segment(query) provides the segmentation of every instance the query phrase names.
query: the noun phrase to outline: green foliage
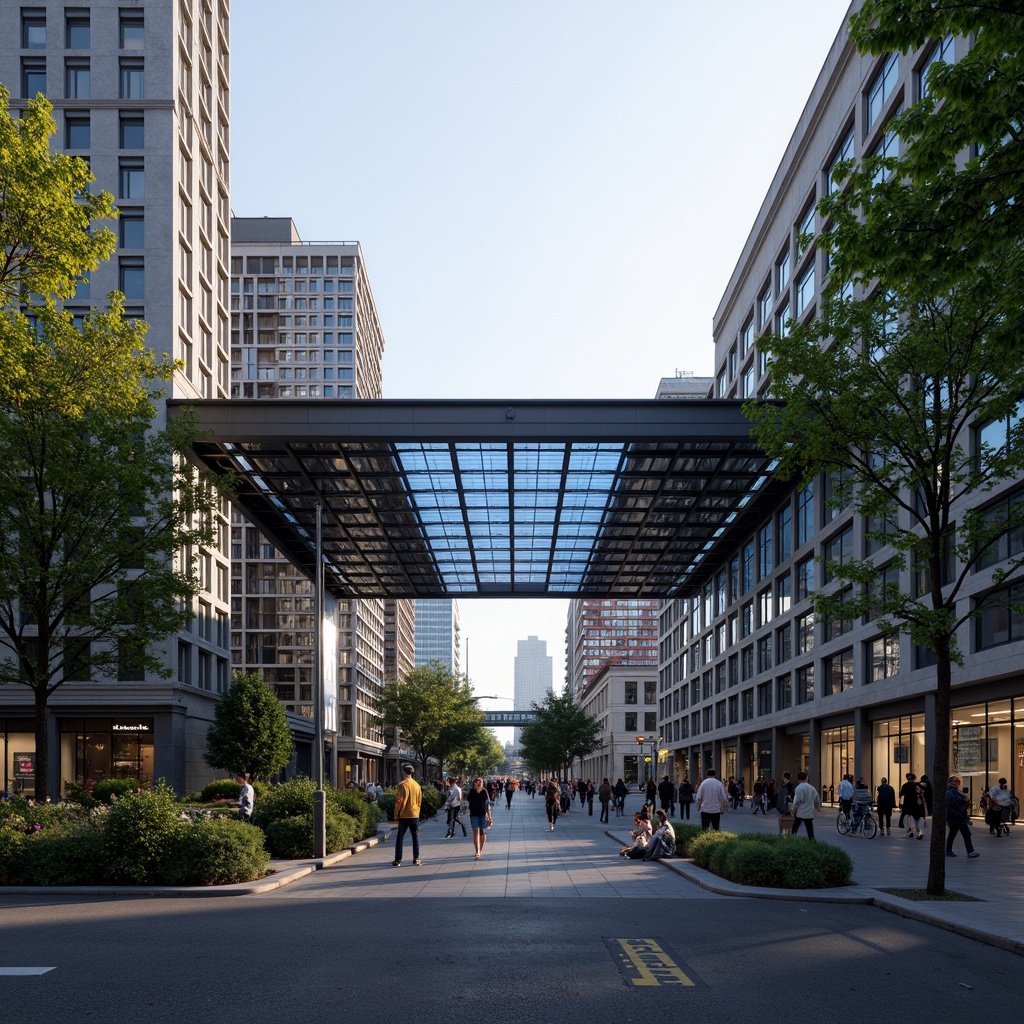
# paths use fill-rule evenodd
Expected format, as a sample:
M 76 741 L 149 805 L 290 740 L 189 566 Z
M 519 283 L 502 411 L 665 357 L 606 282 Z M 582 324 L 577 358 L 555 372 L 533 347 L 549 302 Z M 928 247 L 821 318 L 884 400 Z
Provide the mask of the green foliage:
M 64 799 L 87 809 L 91 809 L 99 806 L 100 801 L 90 794 L 84 785 L 76 782 L 65 780 L 64 787 Z
M 331 800 L 331 805 L 352 818 L 358 823 L 356 839 L 362 839 L 376 834 L 378 823 L 386 817 L 385 812 L 379 808 L 377 804 L 369 801 L 358 791 L 350 790 L 337 791 L 337 796 Z
M 695 864 L 731 881 L 745 885 L 789 889 L 810 889 L 836 887 L 849 884 L 853 862 L 844 850 L 823 842 L 811 842 L 799 837 L 759 834 L 737 834 L 711 831 L 691 840 L 690 848 Z
M 208 803 L 223 799 L 237 800 L 240 794 L 241 784 L 231 778 L 216 780 L 206 785 L 199 795 L 199 802 Z
M 687 858 L 692 856 L 691 847 L 692 841 L 705 832 L 699 824 L 687 822 L 672 822 L 673 829 L 676 837 L 677 856 Z
M 316 790 L 315 782 L 305 777 L 298 778 L 270 787 L 265 796 L 256 803 L 254 823 L 266 833 L 268 848 L 272 856 L 289 858 L 311 857 L 313 848 L 312 829 L 313 796 Z M 356 792 L 341 791 L 328 787 L 326 791 L 327 815 L 326 821 L 327 853 L 335 852 L 366 836 L 375 834 L 378 815 L 376 808 L 367 802 L 357 803 L 361 799 Z M 309 842 L 306 844 L 307 822 Z
M 426 819 L 435 816 L 444 802 L 445 797 L 432 786 L 422 786 L 421 813 L 421 819 Z
M 0 885 L 14 885 L 21 884 L 23 877 L 25 848 L 30 838 L 23 832 L 0 820 Z
M 80 823 L 61 831 L 44 832 L 29 840 L 23 851 L 23 884 L 46 886 L 73 886 L 99 884 L 105 881 L 103 872 L 105 852 L 103 836 L 95 823 Z
M 569 692 L 559 695 L 548 693 L 541 704 L 532 704 L 538 716 L 535 722 L 524 727 L 521 734 L 520 750 L 524 762 L 539 774 L 555 773 L 567 778 L 571 773 L 572 761 L 586 757 L 600 746 L 602 730 L 599 722 L 581 710 Z
M 101 803 L 110 804 L 124 796 L 138 792 L 140 787 L 137 780 L 114 778 L 108 778 L 97 783 L 93 789 L 93 798 Z
M 231 688 L 219 699 L 215 709 L 215 720 L 208 733 L 205 759 L 210 766 L 261 779 L 268 779 L 286 766 L 292 755 L 291 732 L 282 706 L 258 672 L 235 673 Z
M 159 783 L 152 789 L 125 795 L 112 804 L 103 829 L 103 848 L 109 874 L 114 883 L 142 884 L 163 883 L 166 874 L 169 855 L 174 848 L 183 830 L 190 826 L 181 819 L 181 811 L 174 793 L 169 786 Z
M 395 820 L 395 810 L 397 794 L 394 789 L 390 789 L 378 797 L 378 801 L 377 805 L 385 816 L 387 820 L 391 821 Z
M 266 874 L 269 862 L 262 831 L 245 822 L 225 819 L 199 821 L 178 831 L 172 854 L 164 861 L 163 877 L 167 884 L 185 886 L 229 884 L 257 880 Z
M 108 193 L 89 194 L 88 185 L 94 180 L 88 165 L 80 159 L 51 150 L 50 140 L 56 131 L 51 104 L 44 97 L 30 100 L 17 120 L 10 116 L 10 92 L 0 85 L 0 254 L 0 298 L 5 306 L 23 291 L 66 299 L 74 293 L 76 280 L 112 255 L 117 239 L 108 227 L 99 228 L 97 221 L 114 219 L 113 197 Z
M 305 859 L 313 857 L 313 814 L 277 819 L 269 825 L 267 831 L 267 844 L 272 856 L 287 859 Z M 357 839 L 358 823 L 349 815 L 328 809 L 325 826 L 326 838 L 326 852 L 330 854 L 337 852 L 354 843 Z

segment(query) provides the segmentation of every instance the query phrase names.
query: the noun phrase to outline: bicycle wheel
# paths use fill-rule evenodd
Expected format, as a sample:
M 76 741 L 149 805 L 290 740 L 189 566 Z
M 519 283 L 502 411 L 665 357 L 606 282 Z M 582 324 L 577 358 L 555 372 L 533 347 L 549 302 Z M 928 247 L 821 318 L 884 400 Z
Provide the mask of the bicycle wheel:
M 850 821 L 846 814 L 842 811 L 840 811 L 837 817 L 836 822 L 838 832 L 842 835 L 847 835 L 850 830 Z
M 877 833 L 878 829 L 876 821 L 872 815 L 866 814 L 862 820 L 862 829 L 864 837 L 868 839 L 874 838 Z

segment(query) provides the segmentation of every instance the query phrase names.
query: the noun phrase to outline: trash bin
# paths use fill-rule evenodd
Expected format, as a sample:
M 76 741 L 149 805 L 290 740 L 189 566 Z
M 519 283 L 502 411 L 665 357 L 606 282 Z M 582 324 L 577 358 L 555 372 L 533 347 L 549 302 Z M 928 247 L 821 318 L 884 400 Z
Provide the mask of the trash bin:
M 779 823 L 778 827 L 780 835 L 786 835 L 791 834 L 794 821 L 794 816 L 791 814 L 784 814 L 779 816 Z

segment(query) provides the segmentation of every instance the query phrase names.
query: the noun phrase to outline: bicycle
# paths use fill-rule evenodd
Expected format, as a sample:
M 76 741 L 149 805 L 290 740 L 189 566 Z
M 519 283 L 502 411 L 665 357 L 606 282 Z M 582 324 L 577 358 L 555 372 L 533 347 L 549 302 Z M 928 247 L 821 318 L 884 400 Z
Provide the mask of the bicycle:
M 841 835 L 854 834 L 860 834 L 867 839 L 874 838 L 878 830 L 877 822 L 869 809 L 866 809 L 858 822 L 854 817 L 848 817 L 844 811 L 840 810 L 836 822 L 837 830 Z

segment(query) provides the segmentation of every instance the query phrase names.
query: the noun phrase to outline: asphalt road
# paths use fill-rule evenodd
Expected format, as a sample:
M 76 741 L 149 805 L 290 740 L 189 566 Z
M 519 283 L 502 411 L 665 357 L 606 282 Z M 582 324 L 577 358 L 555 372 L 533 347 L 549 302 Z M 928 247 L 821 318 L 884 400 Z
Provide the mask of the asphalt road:
M 910 1022 L 1003 1019 L 1021 973 L 1020 957 L 865 906 L 819 905 L 722 898 L 710 900 L 592 899 L 306 899 L 298 892 L 273 898 L 71 902 L 6 899 L 0 906 L 0 965 L 56 967 L 40 976 L 0 976 L 0 1019 L 6 1024 L 83 1021 L 218 1024 L 398 1019 L 430 1023 L 468 1018 L 498 1024 L 591 1024 L 602 1021 L 802 1019 L 816 1021 L 849 1014 Z M 692 984 L 635 985 L 606 940 L 653 938 Z M 688 885 L 672 876 L 665 885 Z

